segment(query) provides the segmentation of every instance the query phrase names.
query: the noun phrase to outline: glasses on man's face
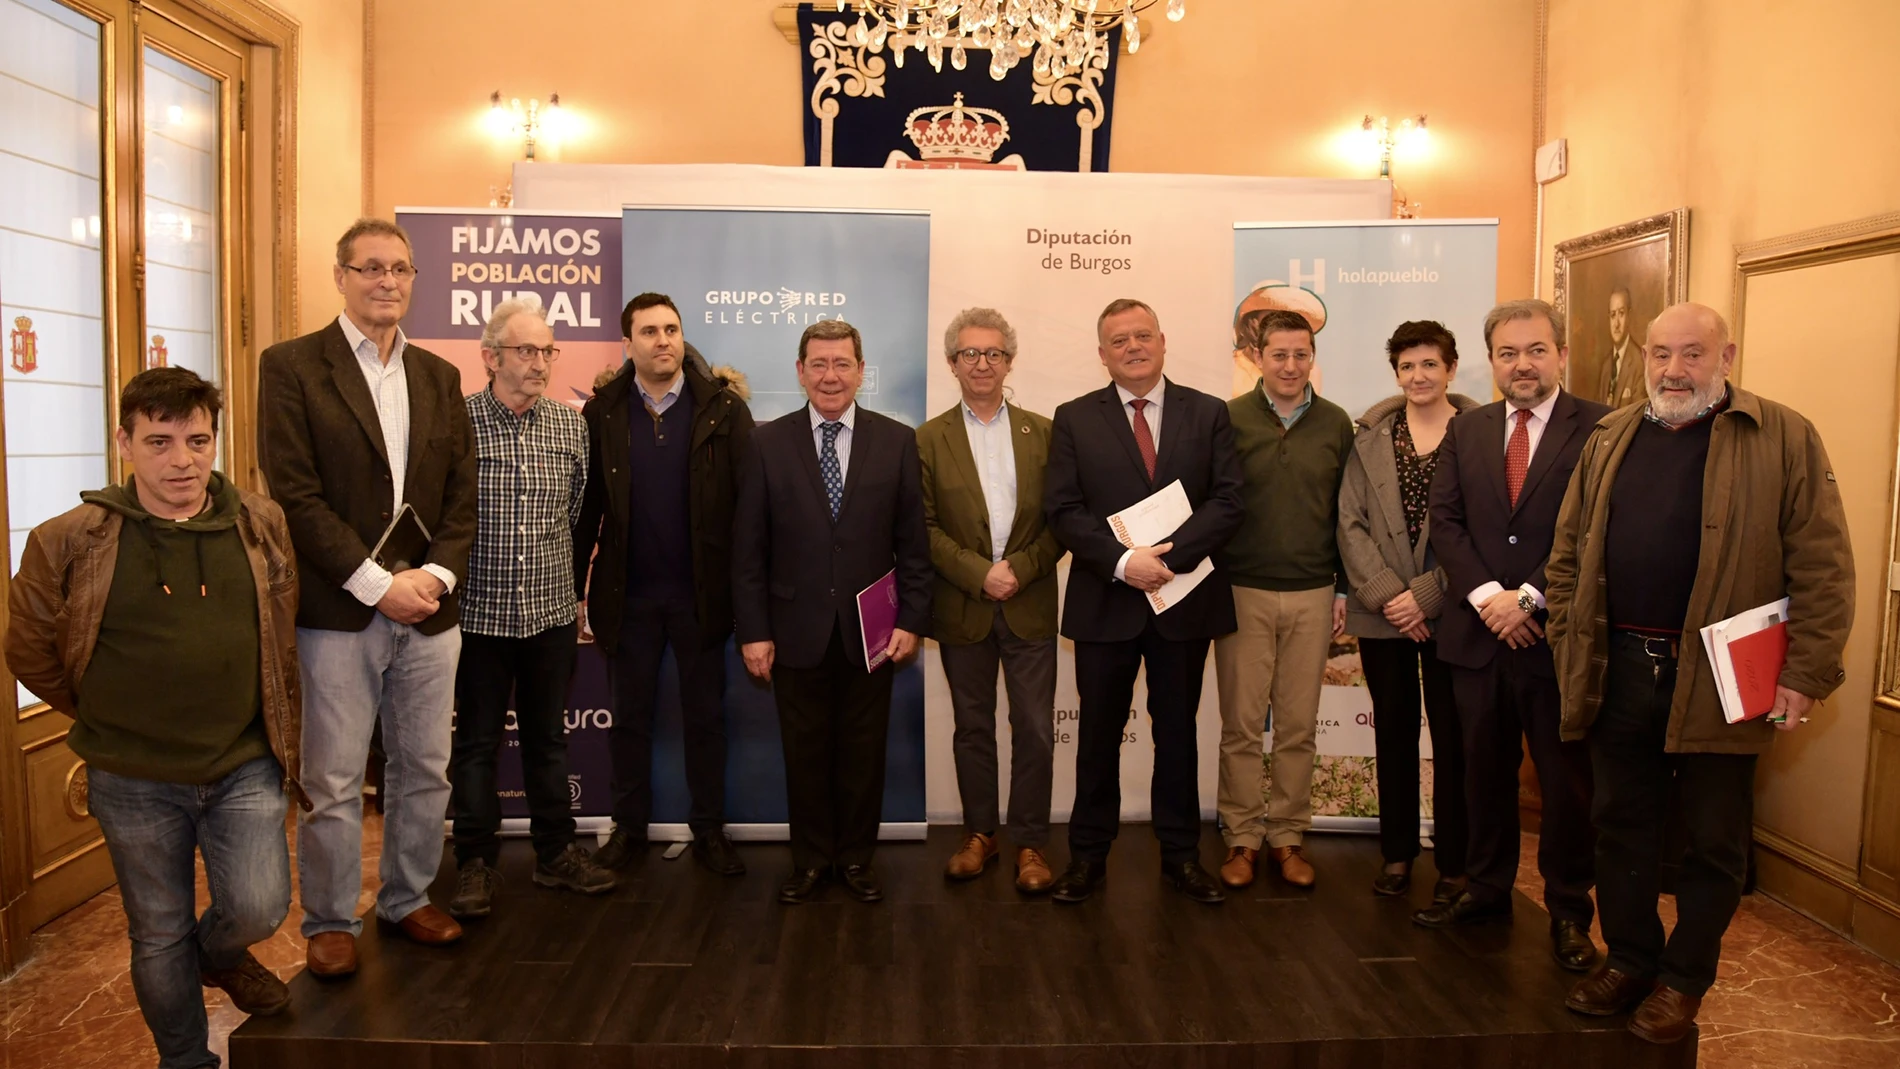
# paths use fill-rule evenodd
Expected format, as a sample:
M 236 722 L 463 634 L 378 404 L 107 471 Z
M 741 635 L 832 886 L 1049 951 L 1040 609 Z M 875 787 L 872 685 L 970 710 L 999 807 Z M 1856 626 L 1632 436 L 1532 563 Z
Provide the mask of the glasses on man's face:
M 1008 363 L 1013 358 L 1007 351 L 993 348 L 988 349 L 966 348 L 957 351 L 954 355 L 965 367 L 974 366 L 981 360 L 986 360 L 992 367 Z
M 542 359 L 551 364 L 558 359 L 561 351 L 558 347 L 540 347 L 529 345 L 504 345 L 499 348 L 505 351 L 513 351 L 522 362 L 532 364 L 537 358 Z
M 399 283 L 411 281 L 419 272 L 415 267 L 405 262 L 387 266 L 373 262 L 367 265 L 361 266 L 345 264 L 341 266 L 345 269 L 356 273 L 369 282 L 380 282 L 383 278 L 393 276 Z

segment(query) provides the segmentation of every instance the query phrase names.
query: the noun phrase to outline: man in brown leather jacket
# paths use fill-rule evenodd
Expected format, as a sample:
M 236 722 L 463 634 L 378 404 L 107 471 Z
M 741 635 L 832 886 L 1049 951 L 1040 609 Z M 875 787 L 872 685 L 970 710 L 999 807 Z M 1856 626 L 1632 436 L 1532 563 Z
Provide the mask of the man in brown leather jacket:
M 67 741 L 88 766 L 90 808 L 103 830 L 128 918 L 133 988 L 164 1065 L 212 1065 L 201 985 L 223 988 L 242 1011 L 268 1016 L 288 1006 L 288 990 L 247 949 L 274 934 L 288 911 L 290 889 L 285 831 L 286 795 L 307 806 L 298 780 L 301 707 L 295 663 L 296 570 L 283 511 L 268 498 L 242 490 L 214 470 L 220 390 L 185 368 L 159 368 L 135 376 L 122 391 L 117 445 L 130 477 L 124 484 L 82 494 L 83 504 L 33 529 L 10 589 L 5 658 L 21 684 L 74 722 Z M 194 909 L 194 857 L 203 854 L 211 898 L 202 915 Z

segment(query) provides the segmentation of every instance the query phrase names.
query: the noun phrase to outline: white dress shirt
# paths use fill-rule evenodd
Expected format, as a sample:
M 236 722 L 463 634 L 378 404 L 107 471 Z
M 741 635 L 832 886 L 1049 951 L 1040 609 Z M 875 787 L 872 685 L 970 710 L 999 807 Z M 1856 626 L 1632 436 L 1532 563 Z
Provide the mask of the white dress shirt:
M 1165 379 L 1157 382 L 1145 398 L 1149 402 L 1140 413 L 1148 425 L 1157 453 L 1157 462 L 1163 412 L 1163 399 L 1165 392 Z M 1137 396 L 1117 383 L 1115 388 L 1132 431 L 1134 424 L 1135 410 L 1131 403 Z M 1113 574 L 1115 579 L 1125 582 L 1125 567 L 1133 551 L 1126 550 L 1116 563 Z
M 854 401 L 837 421 L 844 425 L 838 433 L 835 446 L 839 464 L 839 471 L 841 483 L 847 478 L 856 407 Z M 815 450 L 821 459 L 824 447 L 824 433 L 821 427 L 826 421 L 814 405 L 807 404 Z
M 1529 410 L 1532 415 L 1526 425 L 1530 453 L 1527 457 L 1527 470 L 1535 454 L 1550 418 L 1560 391 L 1555 391 L 1543 402 Z M 1484 603 L 1504 589 L 1495 579 L 1472 590 L 1467 599 L 1474 608 L 1481 608 Z M 1517 427 L 1517 409 L 1507 403 L 1505 411 L 1505 447 L 1508 453 L 1510 439 Z M 1545 607 L 1545 599 L 1542 591 L 1527 583 L 1520 586 L 1520 590 L 1531 595 L 1539 608 Z
M 1012 528 L 1017 498 L 1017 474 L 1013 450 L 1012 427 L 1007 404 L 1003 402 L 988 422 L 981 420 L 966 402 L 961 405 L 966 433 L 987 507 L 991 537 L 991 561 L 1002 561 Z
M 398 326 L 388 362 L 381 361 L 379 348 L 344 313 L 337 318 L 363 374 L 377 413 L 391 471 L 393 512 L 403 503 L 410 434 L 410 404 L 403 358 L 407 339 Z M 386 594 L 394 576 L 372 559 L 367 557 L 343 584 L 345 590 L 364 604 L 374 607 Z M 438 564 L 425 564 L 420 567 L 441 580 L 447 590 L 453 591 L 457 577 Z

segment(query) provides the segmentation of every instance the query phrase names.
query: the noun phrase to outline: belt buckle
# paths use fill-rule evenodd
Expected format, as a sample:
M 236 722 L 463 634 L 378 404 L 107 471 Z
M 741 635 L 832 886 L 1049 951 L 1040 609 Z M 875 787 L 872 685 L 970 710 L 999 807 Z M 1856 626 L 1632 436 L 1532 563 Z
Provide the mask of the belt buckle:
M 1676 659 L 1677 655 L 1674 646 L 1674 640 L 1664 636 L 1641 635 L 1643 650 L 1651 659 L 1659 661 Z

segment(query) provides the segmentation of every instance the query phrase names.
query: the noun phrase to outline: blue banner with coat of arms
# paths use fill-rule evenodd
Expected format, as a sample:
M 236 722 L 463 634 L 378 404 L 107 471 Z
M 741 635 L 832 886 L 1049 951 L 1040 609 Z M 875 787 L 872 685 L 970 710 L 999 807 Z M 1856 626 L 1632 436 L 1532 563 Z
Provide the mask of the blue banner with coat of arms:
M 1027 57 L 997 79 L 992 76 L 990 50 L 967 47 L 964 68 L 959 70 L 947 49 L 937 70 L 921 50 L 900 48 L 896 38 L 860 41 L 858 10 L 800 3 L 797 16 L 803 76 L 805 165 L 812 166 L 1078 171 L 1108 171 L 1111 109 L 1120 40 L 1119 28 L 1110 32 L 1108 54 L 1101 64 L 1057 75 Z

